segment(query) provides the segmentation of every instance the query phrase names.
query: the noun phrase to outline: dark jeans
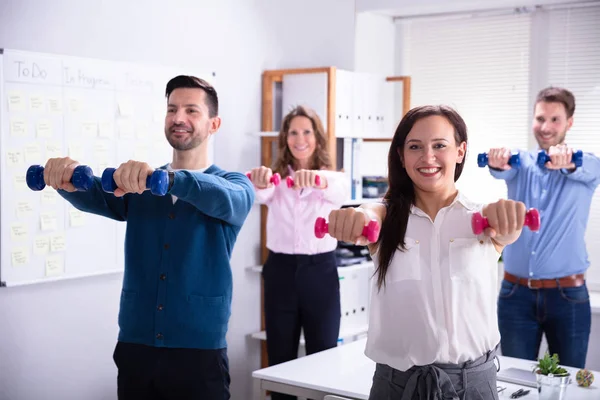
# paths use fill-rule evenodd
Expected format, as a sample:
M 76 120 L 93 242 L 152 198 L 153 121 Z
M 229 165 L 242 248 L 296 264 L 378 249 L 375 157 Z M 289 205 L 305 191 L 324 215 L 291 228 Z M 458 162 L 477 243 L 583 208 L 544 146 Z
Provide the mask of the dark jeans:
M 263 268 L 264 290 L 264 307 L 267 343 L 268 362 L 271 366 L 292 360 L 297 358 L 301 328 L 304 332 L 306 355 L 336 347 L 339 333 L 341 313 L 340 296 L 340 287 L 335 253 L 331 252 L 314 255 L 289 255 L 271 252 Z M 297 397 L 275 393 L 271 393 L 272 400 L 294 399 Z
M 136 344 L 118 342 L 114 352 L 113 358 L 118 369 L 118 400 L 125 400 L 220 400 L 230 400 L 229 384 L 230 380 L 227 353 L 226 349 L 214 350 L 159 348 Z
M 501 349 L 502 355 L 532 360 L 537 360 L 542 336 L 544 332 L 548 343 L 548 350 L 550 354 L 558 354 L 560 364 L 584 369 L 591 326 L 591 312 L 588 289 L 585 284 L 581 287 L 545 289 L 531 289 L 525 286 L 511 283 L 503 279 L 498 302 L 498 315 L 501 338 Z

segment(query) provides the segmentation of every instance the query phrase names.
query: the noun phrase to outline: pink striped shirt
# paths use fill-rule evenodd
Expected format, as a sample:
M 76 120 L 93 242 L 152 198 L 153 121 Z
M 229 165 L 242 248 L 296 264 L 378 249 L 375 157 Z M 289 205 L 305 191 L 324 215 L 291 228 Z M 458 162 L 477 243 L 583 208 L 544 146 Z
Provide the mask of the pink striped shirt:
M 341 172 L 323 170 L 318 173 L 327 179 L 327 185 L 326 189 L 308 188 L 298 190 L 288 188 L 283 178 L 279 185 L 264 189 L 255 188 L 257 203 L 268 205 L 268 211 L 266 231 L 267 241 L 266 247 L 273 252 L 288 254 L 301 254 L 312 255 L 332 251 L 337 247 L 338 241 L 327 234 L 321 239 L 317 238 L 314 233 L 315 220 L 319 217 L 323 217 L 327 220 L 330 211 L 341 207 L 345 201 L 350 198 L 350 186 L 349 178 Z M 291 176 L 295 176 L 292 171 Z

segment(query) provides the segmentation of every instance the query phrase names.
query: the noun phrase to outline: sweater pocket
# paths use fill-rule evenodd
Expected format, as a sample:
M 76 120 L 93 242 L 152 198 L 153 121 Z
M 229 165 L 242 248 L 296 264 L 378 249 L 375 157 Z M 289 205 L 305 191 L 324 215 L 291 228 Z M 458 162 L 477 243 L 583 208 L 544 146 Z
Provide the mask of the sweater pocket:
M 224 296 L 210 296 L 188 295 L 188 302 L 191 307 L 192 319 L 193 321 L 197 321 L 196 327 L 202 332 L 226 332 L 230 313 L 229 305 Z

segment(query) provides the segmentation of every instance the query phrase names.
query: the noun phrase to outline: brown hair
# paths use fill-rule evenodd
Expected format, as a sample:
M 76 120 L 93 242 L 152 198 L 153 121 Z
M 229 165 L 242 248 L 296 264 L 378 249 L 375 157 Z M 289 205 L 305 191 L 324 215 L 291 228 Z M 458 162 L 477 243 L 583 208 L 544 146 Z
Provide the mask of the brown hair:
M 421 119 L 432 116 L 441 116 L 445 118 L 454 126 L 456 144 L 467 142 L 467 129 L 464 120 L 454 109 L 444 105 L 426 105 L 411 109 L 401 120 L 393 137 L 388 156 L 388 189 L 383 199 L 386 206 L 386 215 L 382 223 L 378 244 L 379 262 L 376 268 L 378 289 L 385 285 L 385 277 L 393 256 L 397 249 L 402 251 L 406 250 L 405 236 L 411 207 L 415 201 L 414 185 L 402 163 L 402 159 L 399 153 L 403 154 L 404 145 L 407 137 L 416 122 Z M 454 176 L 454 181 L 458 180 L 464 168 L 464 157 L 462 163 L 457 163 Z
M 218 96 L 216 90 L 211 84 L 204 80 L 194 76 L 180 75 L 173 78 L 167 83 L 165 93 L 167 99 L 174 90 L 180 88 L 198 88 L 204 91 L 206 95 L 204 99 L 209 111 L 209 117 L 212 118 L 218 115 Z
M 538 94 L 536 100 L 536 105 L 540 102 L 549 102 L 547 103 L 557 102 L 563 104 L 566 110 L 567 118 L 571 118 L 574 114 L 575 110 L 575 98 L 573 94 L 568 90 L 563 88 L 557 87 L 549 87 L 541 90 Z
M 277 172 L 283 177 L 288 176 L 288 170 L 287 166 L 290 165 L 295 168 L 295 160 L 287 144 L 288 135 L 291 122 L 295 117 L 302 116 L 307 118 L 311 121 L 316 140 L 316 147 L 311 162 L 310 169 L 316 170 L 332 168 L 331 162 L 328 150 L 328 143 L 326 134 L 321 121 L 315 111 L 305 106 L 297 106 L 285 116 L 278 138 L 278 156 L 274 163 L 273 172 Z

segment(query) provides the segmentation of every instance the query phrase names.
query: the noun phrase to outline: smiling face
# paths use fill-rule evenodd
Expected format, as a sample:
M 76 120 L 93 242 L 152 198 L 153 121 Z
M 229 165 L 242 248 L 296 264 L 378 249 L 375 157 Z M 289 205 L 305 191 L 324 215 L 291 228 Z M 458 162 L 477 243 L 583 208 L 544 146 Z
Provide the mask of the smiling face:
M 298 169 L 310 169 L 310 161 L 315 151 L 317 144 L 317 142 L 312 122 L 309 118 L 302 116 L 296 116 L 291 120 L 287 136 L 287 145 L 292 155 L 296 160 Z
M 209 109 L 205 101 L 206 94 L 202 89 L 196 88 L 178 88 L 171 93 L 168 100 L 168 106 L 165 121 L 165 134 L 168 141 L 173 148 L 178 151 L 186 151 L 194 149 L 203 144 L 216 129 L 214 118 L 210 118 L 209 113 Z
M 413 126 L 406 138 L 401 155 L 403 165 L 416 190 L 427 192 L 443 192 L 454 189 L 456 164 L 462 163 L 466 152 L 466 142 L 457 144 L 454 126 L 444 117 L 438 115 L 434 115 L 417 120 Z
M 535 106 L 533 123 L 532 128 L 536 139 L 541 149 L 548 150 L 549 147 L 564 143 L 567 131 L 570 129 L 573 123 L 573 117 L 568 118 L 565 106 L 559 102 L 550 102 L 540 101 Z

